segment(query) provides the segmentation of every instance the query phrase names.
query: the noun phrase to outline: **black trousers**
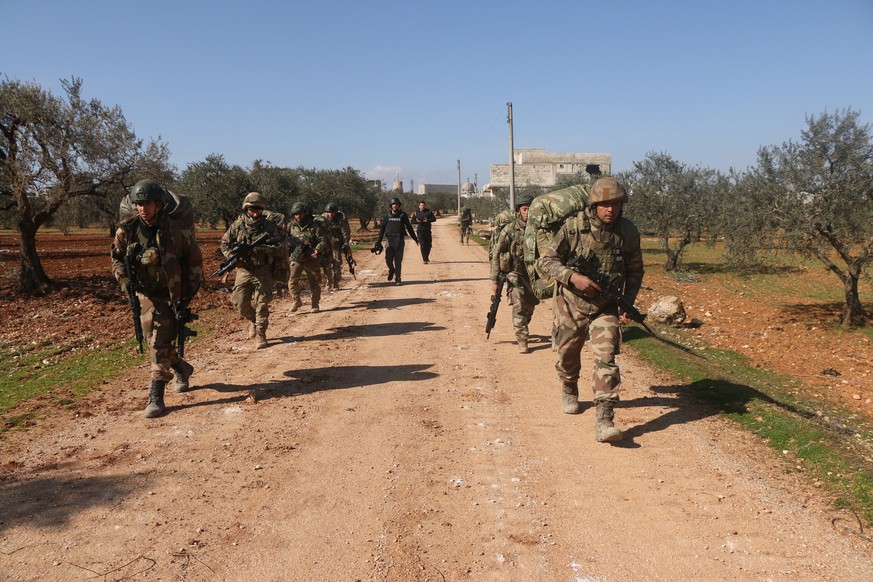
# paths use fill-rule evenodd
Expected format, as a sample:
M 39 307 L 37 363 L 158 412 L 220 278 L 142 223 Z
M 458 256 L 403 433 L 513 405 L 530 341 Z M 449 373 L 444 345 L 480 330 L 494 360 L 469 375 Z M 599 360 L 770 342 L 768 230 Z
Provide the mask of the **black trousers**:
M 419 229 L 417 232 L 422 259 L 425 261 L 429 261 L 429 256 L 432 246 L 432 234 L 430 229 Z
M 395 239 L 386 239 L 385 257 L 385 261 L 390 271 L 393 271 L 396 278 L 399 279 L 401 275 L 402 263 L 404 251 L 404 239 L 403 237 Z

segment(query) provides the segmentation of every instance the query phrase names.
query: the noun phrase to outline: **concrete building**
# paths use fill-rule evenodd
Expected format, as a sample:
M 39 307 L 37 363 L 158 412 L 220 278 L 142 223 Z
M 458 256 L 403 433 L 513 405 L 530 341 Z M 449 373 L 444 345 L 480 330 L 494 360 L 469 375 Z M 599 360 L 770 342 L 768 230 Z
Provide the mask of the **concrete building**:
M 445 193 L 457 195 L 458 189 L 458 185 L 456 184 L 451 185 L 441 184 L 435 184 L 419 183 L 417 194 L 422 195 L 441 193 Z
M 579 172 L 607 175 L 611 173 L 611 154 L 599 153 L 558 153 L 548 152 L 542 149 L 521 149 L 514 152 L 515 172 L 515 187 L 533 186 L 550 187 L 555 186 L 560 176 L 571 176 Z M 489 191 L 498 187 L 510 187 L 510 164 L 491 164 L 490 183 L 484 187 L 482 191 Z

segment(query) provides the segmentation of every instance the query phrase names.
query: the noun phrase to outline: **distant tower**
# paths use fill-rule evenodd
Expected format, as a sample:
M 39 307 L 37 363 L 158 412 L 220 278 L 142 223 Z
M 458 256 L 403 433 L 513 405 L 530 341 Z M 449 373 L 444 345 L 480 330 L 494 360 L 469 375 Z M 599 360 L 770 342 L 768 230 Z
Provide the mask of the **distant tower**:
M 396 172 L 394 181 L 392 184 L 392 191 L 396 191 L 402 193 L 403 191 L 403 185 L 402 181 L 399 176 L 399 172 Z

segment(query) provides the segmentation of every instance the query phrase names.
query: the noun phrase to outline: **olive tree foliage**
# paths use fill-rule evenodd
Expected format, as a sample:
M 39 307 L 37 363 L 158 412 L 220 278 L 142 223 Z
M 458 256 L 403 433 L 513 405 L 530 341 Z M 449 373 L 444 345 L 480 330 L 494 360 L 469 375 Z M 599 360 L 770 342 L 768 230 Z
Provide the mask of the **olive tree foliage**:
M 254 190 L 255 185 L 248 171 L 241 166 L 228 164 L 222 155 L 214 153 L 207 156 L 205 161 L 190 163 L 182 173 L 178 183 L 179 191 L 190 198 L 198 219 L 213 228 L 221 222 L 226 230 L 242 210 L 242 201 L 247 193 Z
M 51 289 L 53 283 L 44 270 L 37 253 L 36 236 L 39 229 L 46 224 L 70 201 L 85 197 L 98 201 L 117 195 L 116 202 L 138 173 L 144 171 L 147 151 L 166 166 L 169 154 L 166 147 L 153 140 L 145 150 L 118 106 L 108 108 L 98 100 L 86 100 L 82 94 L 82 80 L 74 78 L 60 81 L 65 95 L 57 96 L 35 83 L 6 79 L 0 80 L 0 209 L 11 213 L 20 235 L 20 271 L 17 289 L 19 293 L 43 293 Z
M 818 259 L 843 285 L 845 300 L 840 320 L 843 326 L 864 325 L 866 315 L 859 298 L 858 284 L 873 259 L 873 135 L 870 124 L 861 123 L 859 112 L 845 109 L 806 118 L 807 128 L 802 131 L 800 140 L 764 147 L 758 150 L 757 165 L 748 176 L 749 184 L 754 185 L 755 202 L 774 226 L 766 231 L 782 249 Z
M 683 250 L 710 225 L 706 222 L 714 218 L 712 211 L 718 189 L 724 185 L 724 177 L 714 170 L 698 167 L 690 167 L 676 160 L 666 153 L 650 152 L 643 161 L 634 162 L 632 170 L 615 176 L 628 188 L 630 202 L 623 209 L 642 231 L 652 233 L 658 238 L 665 253 L 665 269 L 669 271 L 677 270 L 680 266 Z
M 262 193 L 267 200 L 267 206 L 269 210 L 283 214 L 286 218 L 290 218 L 290 209 L 294 202 L 299 196 L 299 172 L 292 169 L 275 166 L 257 159 L 252 165 L 249 172 L 252 183 L 253 190 Z

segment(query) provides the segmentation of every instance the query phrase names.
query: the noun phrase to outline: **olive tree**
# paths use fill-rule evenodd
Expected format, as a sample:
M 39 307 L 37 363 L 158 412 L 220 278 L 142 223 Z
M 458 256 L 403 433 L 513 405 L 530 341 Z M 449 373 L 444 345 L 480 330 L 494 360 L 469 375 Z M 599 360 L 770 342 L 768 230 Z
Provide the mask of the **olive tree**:
M 665 269 L 669 271 L 679 269 L 683 251 L 707 225 L 716 185 L 721 178 L 718 173 L 706 168 L 690 167 L 676 160 L 666 153 L 650 152 L 643 161 L 634 162 L 632 170 L 617 176 L 630 192 L 630 201 L 625 210 L 628 214 L 644 232 L 653 232 L 660 241 L 666 257 Z
M 183 172 L 179 181 L 179 188 L 190 198 L 199 219 L 214 227 L 221 221 L 226 229 L 241 212 L 242 201 L 247 193 L 254 190 L 254 184 L 247 170 L 238 165 L 228 164 L 222 155 L 213 153 L 207 156 L 204 161 L 189 164 Z
M 866 316 L 859 298 L 858 289 L 859 280 L 873 259 L 873 136 L 870 124 L 861 124 L 859 112 L 845 109 L 806 118 L 807 128 L 802 131 L 800 140 L 763 147 L 758 151 L 757 164 L 750 179 L 754 181 L 760 198 L 757 205 L 765 209 L 775 228 L 768 231 L 784 249 L 817 259 L 841 281 L 845 299 L 840 321 L 843 326 L 863 325 Z
M 86 100 L 82 94 L 82 80 L 61 80 L 64 95 L 59 97 L 35 83 L 5 79 L 0 82 L 0 186 L 0 208 L 12 213 L 20 235 L 20 269 L 18 287 L 19 293 L 44 293 L 53 286 L 42 266 L 37 252 L 36 233 L 69 201 L 83 197 L 105 198 L 109 192 L 120 192 L 131 185 L 136 174 L 143 169 L 144 156 L 143 141 L 137 138 L 119 107 L 107 107 L 98 100 Z M 168 149 L 153 141 L 151 151 L 168 158 Z

